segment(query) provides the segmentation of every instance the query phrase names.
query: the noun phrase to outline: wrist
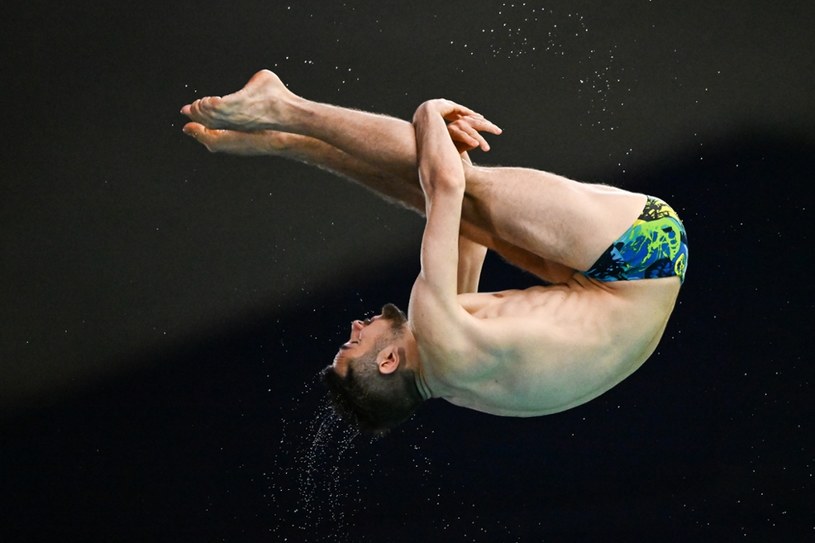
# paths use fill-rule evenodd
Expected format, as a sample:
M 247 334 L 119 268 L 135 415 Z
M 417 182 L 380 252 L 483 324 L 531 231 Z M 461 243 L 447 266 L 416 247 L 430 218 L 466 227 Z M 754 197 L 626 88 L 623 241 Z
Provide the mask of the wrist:
M 419 118 L 426 119 L 437 116 L 441 116 L 440 104 L 438 99 L 424 101 L 417 109 L 414 115 L 414 122 Z

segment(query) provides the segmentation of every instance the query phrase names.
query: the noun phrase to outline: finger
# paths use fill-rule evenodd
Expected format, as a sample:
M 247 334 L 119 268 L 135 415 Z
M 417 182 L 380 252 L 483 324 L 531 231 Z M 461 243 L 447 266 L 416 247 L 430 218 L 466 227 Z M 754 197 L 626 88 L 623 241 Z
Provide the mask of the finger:
M 479 131 L 488 132 L 493 134 L 498 135 L 502 133 L 502 129 L 490 121 L 485 118 L 481 117 L 467 117 L 461 120 L 465 121 L 474 128 Z
M 481 143 L 478 139 L 474 137 L 469 133 L 460 127 L 457 127 L 451 131 L 451 137 L 458 147 L 462 147 L 466 150 L 471 150 L 480 147 Z
M 443 110 L 442 116 L 447 120 L 458 120 L 458 119 L 466 116 L 481 117 L 484 116 L 467 107 L 449 100 L 444 100 L 446 107 L 444 112 Z
M 478 131 L 471 127 L 469 134 L 472 140 L 476 141 L 476 146 L 481 148 L 485 152 L 490 151 L 490 146 L 486 140 Z
M 463 118 L 468 116 L 474 118 L 484 118 L 483 115 L 471 109 L 464 106 L 457 106 L 460 108 L 458 111 Z
M 465 128 L 466 125 L 459 124 L 455 122 L 448 125 L 449 132 L 451 137 L 454 141 L 464 143 L 473 147 L 477 147 L 478 143 Z
M 490 122 L 483 119 L 474 119 L 470 117 L 457 121 L 458 128 L 467 134 L 473 140 L 477 142 L 479 147 L 486 152 L 490 149 L 489 144 L 480 132 L 482 131 L 496 134 L 500 134 L 502 130 Z
M 478 147 L 485 151 L 489 151 L 490 147 L 485 138 L 474 128 L 466 122 L 460 121 L 462 122 L 457 123 L 456 127 L 462 135 L 462 140 L 468 142 L 474 148 Z

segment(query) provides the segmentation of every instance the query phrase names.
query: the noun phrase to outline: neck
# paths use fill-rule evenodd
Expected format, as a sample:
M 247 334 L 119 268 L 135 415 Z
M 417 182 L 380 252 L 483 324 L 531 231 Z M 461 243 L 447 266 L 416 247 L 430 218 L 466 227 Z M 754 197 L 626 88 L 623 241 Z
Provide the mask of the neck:
M 414 374 L 416 386 L 419 393 L 424 400 L 428 400 L 434 397 L 428 385 L 421 370 L 421 364 L 417 369 Z
M 425 375 L 424 368 L 415 338 L 412 333 L 409 327 L 406 327 L 406 334 L 404 346 L 407 367 L 414 371 L 415 383 L 418 391 L 422 398 L 426 400 L 433 398 L 433 393 L 429 386 Z

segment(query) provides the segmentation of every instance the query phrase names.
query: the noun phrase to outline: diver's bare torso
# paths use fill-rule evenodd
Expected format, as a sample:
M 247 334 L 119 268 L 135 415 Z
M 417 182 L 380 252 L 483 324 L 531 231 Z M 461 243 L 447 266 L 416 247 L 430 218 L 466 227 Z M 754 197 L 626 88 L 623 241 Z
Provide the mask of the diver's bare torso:
M 576 273 L 562 284 L 490 293 L 472 293 L 458 295 L 462 311 L 444 324 L 436 321 L 434 326 L 444 328 L 424 335 L 421 328 L 414 330 L 423 362 L 422 375 L 434 397 L 441 397 L 456 405 L 498 415 L 511 416 L 535 416 L 558 412 L 586 402 L 610 389 L 638 368 L 654 351 L 673 309 L 680 285 L 677 277 L 603 283 Z

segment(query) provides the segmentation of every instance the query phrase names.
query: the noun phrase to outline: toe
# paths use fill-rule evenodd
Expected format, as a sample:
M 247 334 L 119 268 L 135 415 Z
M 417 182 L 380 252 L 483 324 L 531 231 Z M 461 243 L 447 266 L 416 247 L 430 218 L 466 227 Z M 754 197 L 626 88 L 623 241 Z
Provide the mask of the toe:
M 210 152 L 214 152 L 212 145 L 213 143 L 212 132 L 200 123 L 194 122 L 190 122 L 185 125 L 182 130 L 184 134 L 191 137 L 199 143 L 205 146 Z
M 218 138 L 220 131 L 216 130 L 211 130 L 199 123 L 195 122 L 191 122 L 186 124 L 182 129 L 185 134 L 193 138 L 207 148 L 211 152 L 216 152 L 218 149 L 219 138 Z
M 200 100 L 199 99 L 201 110 L 213 110 L 217 108 L 221 101 L 221 98 L 216 96 L 212 96 L 210 97 L 206 97 Z

